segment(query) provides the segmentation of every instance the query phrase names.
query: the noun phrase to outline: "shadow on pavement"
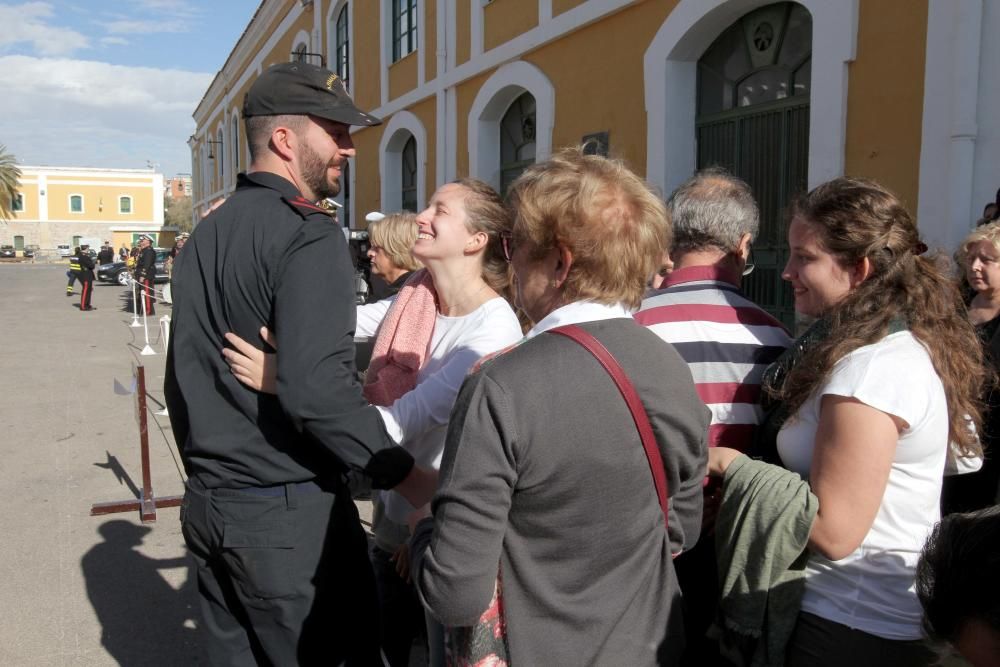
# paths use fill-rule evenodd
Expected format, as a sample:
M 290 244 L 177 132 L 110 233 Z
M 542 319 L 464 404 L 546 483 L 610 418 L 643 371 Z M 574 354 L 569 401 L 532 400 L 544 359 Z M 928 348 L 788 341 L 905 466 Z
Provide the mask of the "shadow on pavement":
M 197 631 L 194 625 L 197 613 L 197 593 L 194 578 L 189 575 L 181 590 L 175 590 L 160 573 L 163 569 L 190 568 L 189 558 L 153 559 L 136 550 L 153 529 L 120 519 L 112 519 L 100 525 L 98 530 L 104 541 L 91 548 L 80 561 L 89 600 L 101 625 L 101 644 L 120 665 L 198 664 L 203 661 Z

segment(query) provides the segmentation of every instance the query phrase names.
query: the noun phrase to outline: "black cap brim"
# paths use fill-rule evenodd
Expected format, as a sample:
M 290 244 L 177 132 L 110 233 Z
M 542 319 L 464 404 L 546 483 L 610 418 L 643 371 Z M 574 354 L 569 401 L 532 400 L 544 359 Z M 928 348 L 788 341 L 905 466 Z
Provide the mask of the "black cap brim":
M 337 122 L 343 123 L 352 126 L 376 126 L 382 124 L 382 120 L 370 114 L 368 114 L 354 107 L 348 108 L 345 104 L 340 104 L 336 108 L 313 110 L 309 110 L 309 114 Z

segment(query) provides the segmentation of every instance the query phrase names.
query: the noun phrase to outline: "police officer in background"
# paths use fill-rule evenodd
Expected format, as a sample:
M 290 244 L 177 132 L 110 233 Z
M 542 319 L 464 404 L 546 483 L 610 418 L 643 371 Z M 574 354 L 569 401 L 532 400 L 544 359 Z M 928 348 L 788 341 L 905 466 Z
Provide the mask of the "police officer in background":
M 74 295 L 73 287 L 74 283 L 80 279 L 81 266 L 80 263 L 81 247 L 74 247 L 74 253 L 69 258 L 69 268 L 67 272 L 68 282 L 66 288 L 66 296 L 69 297 Z
M 114 261 L 115 253 L 109 242 L 111 241 L 106 241 L 98 253 L 98 264 L 102 265 L 111 263 Z
M 91 306 L 91 300 L 93 287 L 95 263 L 90 254 L 89 245 L 83 245 L 79 254 L 78 259 L 80 267 L 79 275 L 79 279 L 81 283 L 81 292 L 80 311 L 90 311 L 97 309 Z
M 349 470 L 369 476 L 375 488 L 395 488 L 417 507 L 432 496 L 436 478 L 414 465 L 412 456 L 389 437 L 378 409 L 367 404 L 355 379 L 353 335 L 355 324 L 353 273 L 344 235 L 316 202 L 339 192 L 339 178 L 354 150 L 349 125 L 376 126 L 380 121 L 356 108 L 338 76 L 328 70 L 301 62 L 275 64 L 257 78 L 244 99 L 243 114 L 252 161 L 248 173 L 239 175 L 236 191 L 197 226 L 174 265 L 172 318 L 164 389 L 173 430 L 188 476 L 182 519 L 183 533 L 196 565 L 210 664 L 380 664 L 375 586 L 364 532 L 345 480 Z M 281 352 L 277 359 L 277 395 L 258 393 L 237 381 L 220 351 L 227 331 L 256 342 L 264 325 L 273 332 Z
M 136 283 L 134 289 L 139 290 L 135 302 L 140 312 L 149 315 L 155 315 L 154 303 L 155 305 L 154 290 L 156 253 L 152 246 L 152 238 L 142 234 L 139 238 L 139 251 L 134 272 Z

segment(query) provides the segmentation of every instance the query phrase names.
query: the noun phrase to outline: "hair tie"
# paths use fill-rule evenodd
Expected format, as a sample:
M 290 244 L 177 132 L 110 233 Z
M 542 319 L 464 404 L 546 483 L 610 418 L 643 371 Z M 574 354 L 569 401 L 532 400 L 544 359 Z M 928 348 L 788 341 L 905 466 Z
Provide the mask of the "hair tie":
M 913 248 L 912 251 L 914 255 L 923 255 L 928 250 L 928 246 L 924 243 L 922 241 L 918 241 Z

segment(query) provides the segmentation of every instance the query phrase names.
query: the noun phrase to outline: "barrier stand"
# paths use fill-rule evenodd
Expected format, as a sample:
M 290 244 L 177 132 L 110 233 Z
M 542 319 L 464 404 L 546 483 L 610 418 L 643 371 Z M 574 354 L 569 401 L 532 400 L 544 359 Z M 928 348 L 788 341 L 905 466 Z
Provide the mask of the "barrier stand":
M 156 355 L 155 350 L 151 347 L 148 334 L 147 313 L 146 303 L 147 301 L 146 287 L 140 283 L 140 286 L 144 294 L 144 298 L 142 299 L 143 325 L 145 337 L 145 345 L 140 354 L 144 356 Z
M 160 327 L 160 334 L 164 353 L 166 356 L 168 349 L 169 336 L 170 316 L 168 315 L 164 315 L 159 319 Z
M 129 275 L 128 285 L 132 292 L 133 310 L 132 308 L 133 320 L 129 326 L 132 328 L 137 328 L 142 326 L 138 320 L 137 296 L 136 281 Z
M 170 319 L 170 315 L 165 315 L 160 318 L 160 332 L 164 353 L 166 356 L 168 349 L 169 335 Z M 168 408 L 164 404 L 161 410 L 156 411 L 154 414 L 158 416 L 169 416 Z
M 156 507 L 174 507 L 182 505 L 183 496 L 165 496 L 158 498 L 153 493 L 150 470 L 147 419 L 147 410 L 144 366 L 133 363 L 133 375 L 135 384 L 136 404 L 136 419 L 139 427 L 140 439 L 140 456 L 142 483 L 140 498 L 128 500 L 97 503 L 92 505 L 90 515 L 94 516 L 139 510 L 141 522 L 151 522 L 156 520 Z

